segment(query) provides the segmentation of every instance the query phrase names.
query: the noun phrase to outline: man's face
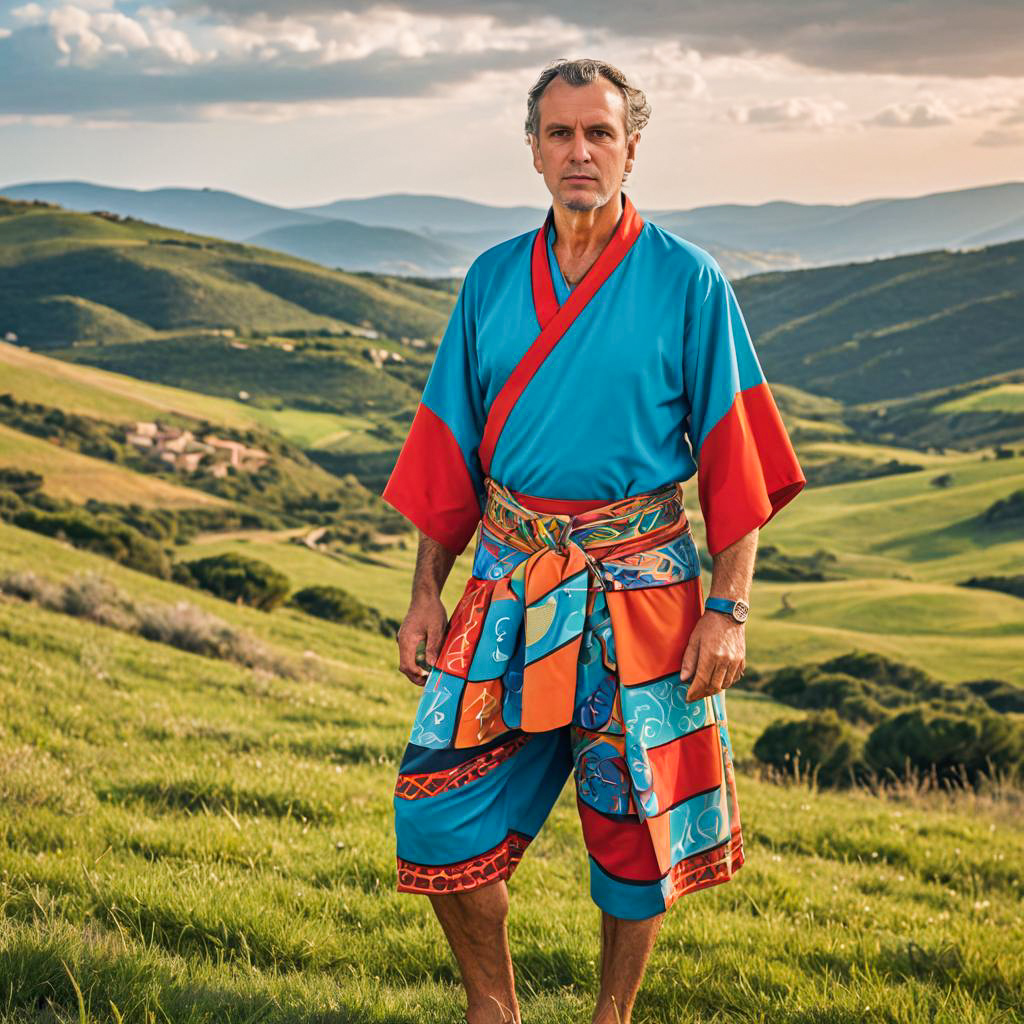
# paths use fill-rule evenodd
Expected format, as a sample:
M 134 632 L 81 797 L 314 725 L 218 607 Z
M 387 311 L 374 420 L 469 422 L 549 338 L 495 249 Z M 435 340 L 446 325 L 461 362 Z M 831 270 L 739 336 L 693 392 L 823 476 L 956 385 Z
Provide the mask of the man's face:
M 538 103 L 539 137 L 530 135 L 534 166 L 542 175 L 553 198 L 571 210 L 586 211 L 606 205 L 621 186 L 624 172 L 632 169 L 639 132 L 627 139 L 625 128 L 626 104 L 622 92 L 602 75 L 597 80 L 584 86 L 573 86 L 556 77 L 546 88 Z

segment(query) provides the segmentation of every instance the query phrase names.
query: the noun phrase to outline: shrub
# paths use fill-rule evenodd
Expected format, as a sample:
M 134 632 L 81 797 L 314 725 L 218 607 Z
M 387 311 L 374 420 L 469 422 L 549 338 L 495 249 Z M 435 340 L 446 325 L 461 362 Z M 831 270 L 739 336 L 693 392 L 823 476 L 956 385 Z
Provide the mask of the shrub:
M 869 735 L 865 747 L 865 756 L 871 767 L 903 777 L 907 763 L 920 773 L 934 768 L 941 779 L 956 777 L 958 766 L 962 766 L 973 783 L 979 774 L 988 772 L 990 765 L 1002 770 L 1019 767 L 1024 750 L 1024 731 L 1018 724 L 1003 716 L 989 713 L 965 715 L 919 707 L 898 714 L 877 725 Z
M 793 771 L 797 761 L 805 768 L 817 769 L 817 779 L 821 784 L 834 786 L 849 783 L 860 762 L 859 739 L 839 718 L 833 709 L 814 713 L 799 721 L 776 721 L 769 725 L 755 743 L 753 753 L 758 760 L 788 773 Z
M 170 573 L 170 565 L 161 547 L 133 528 L 108 515 L 93 516 L 83 509 L 70 509 L 66 511 L 50 512 L 27 506 L 9 516 L 15 526 L 67 541 L 75 547 L 101 554 L 129 567 L 162 578 L 167 578 Z
M 291 597 L 290 604 L 311 615 L 334 622 L 348 624 L 367 629 L 389 636 L 396 635 L 400 623 L 393 618 L 382 616 L 378 610 L 366 605 L 356 597 L 344 589 L 334 586 L 313 586 L 302 589 Z
M 137 604 L 112 582 L 96 573 L 80 574 L 58 584 L 27 570 L 0 576 L 0 592 L 35 603 L 52 610 L 84 618 L 190 652 L 233 661 L 248 667 L 270 671 L 282 676 L 297 677 L 301 670 L 291 661 L 267 649 L 251 635 L 233 627 L 216 616 L 184 601 L 171 605 L 150 602 Z
M 1024 713 L 1024 689 L 1010 684 L 1002 680 L 992 679 L 969 681 L 963 684 L 967 689 L 982 699 L 993 709 L 1000 712 L 1011 712 Z
M 198 587 L 226 600 L 251 606 L 268 612 L 280 605 L 287 595 L 290 588 L 290 581 L 286 576 L 263 561 L 234 553 L 228 553 L 181 563 Z

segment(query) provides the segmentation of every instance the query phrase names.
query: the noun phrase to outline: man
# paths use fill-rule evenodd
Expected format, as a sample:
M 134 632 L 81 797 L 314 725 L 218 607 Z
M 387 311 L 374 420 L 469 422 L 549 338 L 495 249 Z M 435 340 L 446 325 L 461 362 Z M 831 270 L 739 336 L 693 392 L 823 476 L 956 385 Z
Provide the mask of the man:
M 723 692 L 742 674 L 745 663 L 744 625 L 759 529 L 806 483 L 768 387 L 730 284 L 708 252 L 642 219 L 622 189 L 650 111 L 644 95 L 615 68 L 594 60 L 550 64 L 528 96 L 527 142 L 553 201 L 544 226 L 486 250 L 468 270 L 409 433 L 382 496 L 420 529 L 411 606 L 399 633 L 400 670 L 424 688 L 395 787 L 398 889 L 428 894 L 461 969 L 469 1024 L 520 1020 L 507 937 L 508 879 L 572 773 L 590 863 L 590 895 L 602 911 L 602 964 L 594 1024 L 627 1023 L 665 910 L 681 895 L 728 880 L 744 861 Z M 704 600 L 697 554 L 682 502 L 682 482 L 695 475 L 713 571 L 709 597 Z M 449 622 L 439 595 L 451 566 L 476 533 L 473 571 Z M 416 663 L 422 643 L 427 667 Z

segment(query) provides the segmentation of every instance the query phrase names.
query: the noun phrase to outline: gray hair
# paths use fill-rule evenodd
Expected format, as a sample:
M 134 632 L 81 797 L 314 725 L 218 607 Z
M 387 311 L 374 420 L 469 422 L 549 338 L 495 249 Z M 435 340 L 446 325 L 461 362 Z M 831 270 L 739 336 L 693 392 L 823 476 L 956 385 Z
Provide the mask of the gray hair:
M 582 86 L 593 83 L 600 74 L 618 87 L 626 102 L 626 137 L 645 128 L 651 113 L 651 106 L 642 90 L 632 84 L 621 70 L 603 61 L 583 58 L 575 60 L 561 58 L 547 65 L 528 94 L 528 109 L 525 128 L 527 135 L 539 136 L 539 99 L 553 78 L 559 77 L 571 86 Z

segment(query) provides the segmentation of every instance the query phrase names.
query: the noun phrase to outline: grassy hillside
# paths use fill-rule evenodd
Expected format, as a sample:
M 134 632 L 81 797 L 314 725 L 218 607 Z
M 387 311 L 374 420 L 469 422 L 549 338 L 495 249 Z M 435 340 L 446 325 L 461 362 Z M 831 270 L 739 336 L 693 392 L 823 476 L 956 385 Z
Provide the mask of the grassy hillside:
M 425 899 L 395 893 L 391 790 L 418 693 L 396 670 L 393 641 L 282 610 L 266 615 L 150 579 L 45 539 L 0 525 L 0 569 L 29 568 L 56 576 L 97 569 L 129 595 L 171 603 L 183 598 L 317 666 L 309 678 L 289 679 L 191 654 L 9 599 L 0 599 L 0 829 L 0 978 L 0 1013 L 13 1024 L 34 1020 L 46 1005 L 61 1019 L 78 1018 L 77 983 L 88 1020 L 110 1019 L 111 1003 L 126 1020 L 337 1020 L 396 1024 L 457 1018 L 459 999 L 452 961 Z M 794 712 L 735 690 L 728 700 L 748 861 L 732 881 L 682 900 L 666 919 L 637 1009 L 637 1019 L 666 1024 L 683 1020 L 803 1022 L 1010 1022 L 1024 1010 L 1019 869 L 1024 847 L 1019 805 L 982 798 L 881 800 L 858 792 L 835 794 L 763 782 L 750 764 L 750 743 L 769 719 Z M 587 894 L 586 863 L 570 784 L 512 880 L 512 940 L 525 1016 L 539 1024 L 583 1020 L 596 980 L 598 918 Z M 395 593 L 407 585 L 407 564 L 363 570 L 363 595 Z M 777 624 L 765 622 L 750 643 L 756 661 Z
M 0 305 L 19 341 L 70 362 L 221 399 L 210 418 L 255 421 L 305 448 L 331 474 L 354 473 L 369 489 L 381 490 L 408 428 L 457 289 L 458 279 L 431 280 L 341 273 L 279 254 L 130 220 L 7 201 L 0 203 Z M 940 252 L 796 272 L 755 275 L 736 284 L 761 360 L 813 486 L 895 472 L 916 460 L 869 447 L 970 450 L 1024 439 L 1024 411 L 1009 396 L 1024 383 L 1020 367 L 1021 265 L 1024 243 L 1009 243 L 972 252 Z M 370 327 L 381 336 L 360 337 Z
M 1018 527 L 997 527 L 982 520 L 982 513 L 995 501 L 1024 486 L 1024 459 L 984 460 L 977 456 L 930 456 L 923 472 L 805 490 L 761 531 L 760 545 L 799 555 L 824 549 L 838 558 L 833 570 L 842 578 L 830 583 L 773 583 L 755 580 L 747 633 L 756 666 L 773 667 L 805 658 L 809 650 L 822 660 L 857 647 L 908 662 L 942 679 L 959 682 L 993 675 L 1024 686 L 1024 604 L 1007 594 L 955 586 L 973 576 L 1014 574 L 1024 572 L 1024 535 Z M 186 557 L 232 550 L 257 556 L 303 581 L 313 581 L 319 569 L 352 590 L 364 571 L 379 581 L 384 578 L 361 566 L 341 568 L 321 555 L 299 548 L 288 540 L 264 535 L 256 539 L 204 537 L 181 550 Z M 684 485 L 684 505 L 693 524 L 700 552 L 707 552 L 695 484 Z M 388 614 L 399 615 L 409 600 L 406 590 L 383 588 L 372 597 Z M 405 564 L 411 574 L 413 551 L 389 553 L 388 564 Z M 941 473 L 952 473 L 952 486 L 937 489 L 929 481 Z M 470 570 L 472 547 L 462 556 L 463 580 Z M 710 587 L 710 571 L 704 572 L 705 594 Z
M 262 427 L 273 431 L 299 447 L 317 448 L 327 446 L 350 433 L 372 428 L 373 424 L 365 419 L 317 411 L 290 408 L 272 409 L 154 383 L 88 366 L 55 359 L 0 341 L 0 388 L 22 400 L 54 405 L 65 410 L 109 420 L 168 418 L 202 419 L 232 427 Z
M 936 251 L 903 257 L 808 270 L 755 275 L 736 282 L 737 294 L 770 376 L 816 393 L 851 402 L 902 398 L 927 389 L 943 387 L 1020 368 L 1024 306 L 1024 242 L 1012 242 L 967 252 Z
M 197 327 L 231 328 L 239 331 L 297 329 L 343 331 L 354 326 L 369 326 L 394 336 L 435 335 L 444 325 L 437 310 L 361 275 L 337 272 L 280 253 L 174 230 L 130 218 L 116 219 L 100 214 L 75 213 L 45 205 L 0 199 L 0 307 L 4 312 L 0 332 L 12 331 L 32 347 L 59 347 L 77 338 L 121 342 Z

